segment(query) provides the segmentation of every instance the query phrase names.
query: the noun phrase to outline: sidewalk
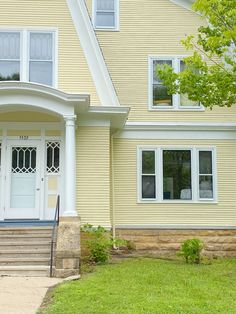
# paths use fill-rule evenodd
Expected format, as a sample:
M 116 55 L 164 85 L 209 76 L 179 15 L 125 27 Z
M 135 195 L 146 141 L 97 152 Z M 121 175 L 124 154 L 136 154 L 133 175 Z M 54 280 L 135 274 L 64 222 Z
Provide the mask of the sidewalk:
M 41 277 L 0 277 L 0 313 L 5 314 L 35 314 L 41 303 L 46 293 L 48 288 L 62 281 L 62 279 L 55 278 Z

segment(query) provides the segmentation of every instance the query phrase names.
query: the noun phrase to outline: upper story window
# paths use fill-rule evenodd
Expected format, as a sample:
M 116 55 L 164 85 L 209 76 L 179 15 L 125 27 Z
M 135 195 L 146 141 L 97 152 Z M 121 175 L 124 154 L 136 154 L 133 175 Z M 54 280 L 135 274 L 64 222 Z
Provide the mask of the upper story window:
M 118 28 L 118 0 L 93 0 L 93 22 L 95 29 L 106 29 L 117 30 Z
M 158 65 L 167 64 L 173 68 L 176 73 L 182 72 L 185 66 L 183 58 L 177 57 L 150 57 L 149 60 L 149 109 L 153 110 L 158 109 L 189 109 L 203 109 L 199 102 L 189 100 L 187 94 L 180 94 L 168 95 L 166 87 L 156 73 L 156 68 Z
M 0 81 L 12 80 L 19 81 L 27 81 L 51 86 L 55 86 L 55 36 L 54 32 L 40 31 L 33 31 L 24 30 L 20 31 L 0 31 Z

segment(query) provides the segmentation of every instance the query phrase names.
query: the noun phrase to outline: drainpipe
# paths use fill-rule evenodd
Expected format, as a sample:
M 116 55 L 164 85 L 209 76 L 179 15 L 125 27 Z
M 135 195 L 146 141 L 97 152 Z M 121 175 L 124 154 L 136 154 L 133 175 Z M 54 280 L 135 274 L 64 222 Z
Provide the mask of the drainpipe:
M 111 183 L 112 187 L 111 191 L 112 207 L 111 205 L 112 211 L 112 229 L 113 247 L 114 249 L 118 249 L 115 244 L 114 241 L 116 237 L 116 231 L 115 214 L 115 196 L 114 179 L 114 160 L 113 143 L 113 135 L 111 135 Z

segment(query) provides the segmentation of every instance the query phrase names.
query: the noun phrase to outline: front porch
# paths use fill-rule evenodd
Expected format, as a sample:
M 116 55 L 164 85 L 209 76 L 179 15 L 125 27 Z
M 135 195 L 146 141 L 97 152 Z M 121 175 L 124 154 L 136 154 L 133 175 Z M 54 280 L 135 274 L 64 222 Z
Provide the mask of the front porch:
M 17 82 L 0 82 L 0 132 L 1 152 L 0 193 L 0 227 L 17 226 L 37 228 L 48 224 L 51 225 L 55 212 L 57 195 L 61 196 L 60 209 L 60 222 L 58 229 L 56 256 L 56 276 L 67 276 L 78 273 L 80 250 L 80 221 L 77 213 L 83 217 L 92 217 L 106 227 L 110 228 L 112 223 L 111 212 L 111 188 L 110 167 L 111 149 L 110 151 L 111 135 L 124 125 L 129 109 L 118 107 L 90 107 L 89 95 L 67 94 L 55 89 L 37 84 Z M 92 199 L 91 192 L 95 195 Z

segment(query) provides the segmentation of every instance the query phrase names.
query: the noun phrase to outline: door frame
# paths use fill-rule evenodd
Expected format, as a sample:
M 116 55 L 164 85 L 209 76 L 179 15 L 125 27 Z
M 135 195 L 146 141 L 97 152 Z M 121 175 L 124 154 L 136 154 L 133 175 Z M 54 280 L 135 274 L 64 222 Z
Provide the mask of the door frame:
M 42 167 L 41 164 L 43 160 L 42 156 L 40 139 L 28 140 L 21 140 L 7 139 L 6 152 L 7 161 L 5 169 L 6 169 L 5 180 L 6 185 L 5 194 L 5 204 L 4 219 L 40 219 L 40 210 L 41 206 L 40 201 L 43 196 L 41 188 L 41 182 L 42 178 L 41 171 Z M 26 214 L 27 209 L 23 212 L 18 215 L 14 212 L 14 209 L 10 207 L 11 197 L 11 188 L 12 184 L 11 180 L 12 174 L 11 170 L 12 164 L 12 147 L 36 147 L 36 179 L 35 177 L 36 182 L 35 191 L 35 208 L 29 208 Z M 15 210 L 20 212 L 20 208 Z
M 9 220 L 5 217 L 6 199 L 6 180 L 8 172 L 7 169 L 8 158 L 7 151 L 7 146 L 9 142 L 16 141 L 19 146 L 20 142 L 24 142 L 26 146 L 31 141 L 39 142 L 40 164 L 40 174 L 41 178 L 40 185 L 40 193 L 41 191 L 40 203 L 39 218 L 35 220 L 47 220 L 47 189 L 45 185 L 46 179 L 45 169 L 46 165 L 46 141 L 61 141 L 61 147 L 60 155 L 61 161 L 61 169 L 60 173 L 61 177 L 61 182 L 59 190 L 61 203 L 61 208 L 64 208 L 64 191 L 63 187 L 64 169 L 64 152 L 65 130 L 63 122 L 0 122 L 0 140 L 1 144 L 0 183 L 0 221 Z

